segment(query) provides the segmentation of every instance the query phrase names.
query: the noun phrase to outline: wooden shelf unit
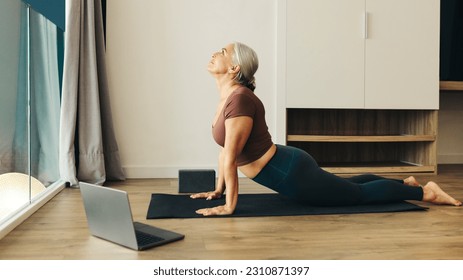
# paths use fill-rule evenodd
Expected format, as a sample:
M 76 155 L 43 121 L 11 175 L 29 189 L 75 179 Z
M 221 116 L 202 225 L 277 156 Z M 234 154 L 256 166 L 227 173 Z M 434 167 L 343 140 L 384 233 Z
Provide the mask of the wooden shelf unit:
M 440 90 L 455 91 L 463 91 L 463 81 L 440 81 Z
M 371 136 L 346 136 L 324 135 L 288 135 L 287 141 L 294 142 L 412 142 L 429 141 L 431 142 L 436 140 L 436 135 L 393 135 Z
M 355 109 L 287 109 L 287 144 L 301 148 L 307 151 L 319 162 L 320 166 L 328 171 L 339 174 L 379 173 L 384 174 L 411 173 L 437 173 L 437 158 L 436 154 L 437 140 L 437 110 L 377 110 Z

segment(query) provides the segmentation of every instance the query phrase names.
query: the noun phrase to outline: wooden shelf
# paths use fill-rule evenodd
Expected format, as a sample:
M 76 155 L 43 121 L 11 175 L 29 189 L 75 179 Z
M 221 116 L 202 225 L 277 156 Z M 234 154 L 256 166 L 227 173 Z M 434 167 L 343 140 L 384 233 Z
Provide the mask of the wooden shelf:
M 374 136 L 344 136 L 322 135 L 287 135 L 287 141 L 292 142 L 375 142 L 379 143 L 384 142 L 432 142 L 436 140 L 436 135 L 396 135 Z
M 463 90 L 463 81 L 440 81 L 440 90 L 447 90 L 451 91 L 454 90 L 456 91 Z
M 338 174 L 356 174 L 369 173 L 386 174 L 437 173 L 436 153 L 437 145 L 437 110 L 382 110 L 342 109 L 287 109 L 287 144 L 307 151 L 318 162 L 320 167 L 330 172 Z
M 331 173 L 340 174 L 350 175 L 370 173 L 377 174 L 397 174 L 414 173 L 412 174 L 421 173 L 433 173 L 437 172 L 436 167 L 432 165 L 422 166 L 394 164 L 387 164 L 389 165 L 379 166 L 369 165 L 352 167 L 344 166 L 335 167 L 321 166 L 321 168 Z

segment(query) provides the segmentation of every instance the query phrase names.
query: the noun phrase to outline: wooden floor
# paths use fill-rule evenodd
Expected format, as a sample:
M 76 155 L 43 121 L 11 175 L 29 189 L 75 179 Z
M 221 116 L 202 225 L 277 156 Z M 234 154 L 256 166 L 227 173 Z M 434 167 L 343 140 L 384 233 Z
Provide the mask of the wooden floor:
M 325 260 L 348 259 L 358 260 L 371 259 L 379 260 L 432 259 L 463 259 L 463 207 L 439 206 L 417 203 L 431 208 L 425 212 L 309 216 L 204 219 L 179 219 L 145 220 L 146 214 L 151 192 L 176 193 L 178 181 L 174 179 L 130 180 L 106 185 L 128 191 L 135 220 L 179 232 L 187 235 L 184 240 L 141 252 L 133 251 L 89 235 L 79 189 L 65 189 L 18 227 L 0 241 L 0 259 L 48 259 L 52 260 L 61 259 L 73 260 L 88 259 L 93 260 L 130 259 L 270 259 L 314 259 Z M 416 176 L 421 181 L 433 180 L 441 184 L 445 190 L 459 199 L 463 199 L 463 166 L 441 166 L 437 176 Z M 242 179 L 240 192 L 245 193 L 268 192 L 265 188 L 259 186 L 247 179 Z

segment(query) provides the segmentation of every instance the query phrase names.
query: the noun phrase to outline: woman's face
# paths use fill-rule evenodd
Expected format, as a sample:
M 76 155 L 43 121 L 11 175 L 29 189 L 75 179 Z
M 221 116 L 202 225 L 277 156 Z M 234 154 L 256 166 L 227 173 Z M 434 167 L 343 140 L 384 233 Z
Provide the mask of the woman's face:
M 230 44 L 223 48 L 219 51 L 214 53 L 207 67 L 207 70 L 212 74 L 224 74 L 229 72 L 230 68 L 233 68 L 232 57 L 234 51 L 233 46 L 233 44 Z

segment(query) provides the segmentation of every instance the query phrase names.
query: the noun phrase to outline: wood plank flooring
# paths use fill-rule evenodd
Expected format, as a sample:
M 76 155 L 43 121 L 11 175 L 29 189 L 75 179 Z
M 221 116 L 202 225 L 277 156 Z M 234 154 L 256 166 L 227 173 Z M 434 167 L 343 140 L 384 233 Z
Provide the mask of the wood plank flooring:
M 27 259 L 65 260 L 160 259 L 172 260 L 177 259 L 189 260 L 194 259 L 281 259 L 358 260 L 373 259 L 377 260 L 436 259 L 463 259 L 463 207 L 438 206 L 417 202 L 430 208 L 424 212 L 336 215 L 280 217 L 223 218 L 219 219 L 177 219 L 145 220 L 151 192 L 176 193 L 178 183 L 177 179 L 131 179 L 123 182 L 113 182 L 105 185 L 128 191 L 135 220 L 186 234 L 185 240 L 140 252 L 134 251 L 94 237 L 89 234 L 79 190 L 70 188 L 65 189 L 18 227 L 0 241 L 0 259 L 22 260 Z M 440 166 L 438 175 L 415 176 L 423 183 L 429 180 L 437 181 L 449 193 L 459 199 L 463 199 L 463 165 L 458 165 Z M 240 193 L 270 192 L 268 190 L 246 179 L 240 179 L 241 183 Z

